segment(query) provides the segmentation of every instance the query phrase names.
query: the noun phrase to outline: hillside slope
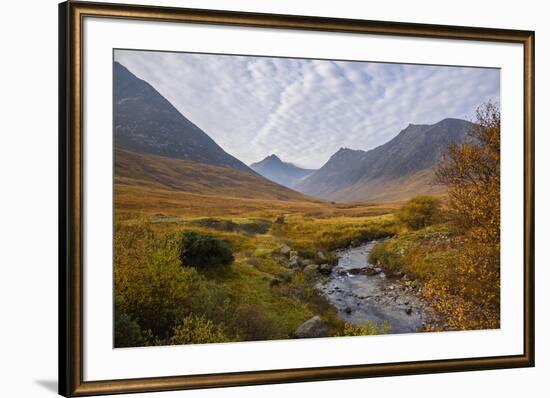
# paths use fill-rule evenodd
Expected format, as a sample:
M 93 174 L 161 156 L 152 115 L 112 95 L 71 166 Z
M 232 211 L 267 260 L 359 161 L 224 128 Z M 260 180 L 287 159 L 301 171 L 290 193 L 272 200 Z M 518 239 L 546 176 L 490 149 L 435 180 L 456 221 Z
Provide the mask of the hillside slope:
M 287 200 L 310 201 L 311 199 L 300 193 L 291 190 L 255 174 L 225 167 L 214 166 L 192 161 L 176 159 L 147 154 L 139 153 L 121 148 L 115 148 L 115 183 L 121 185 L 138 186 L 164 190 L 192 193 L 245 198 Z

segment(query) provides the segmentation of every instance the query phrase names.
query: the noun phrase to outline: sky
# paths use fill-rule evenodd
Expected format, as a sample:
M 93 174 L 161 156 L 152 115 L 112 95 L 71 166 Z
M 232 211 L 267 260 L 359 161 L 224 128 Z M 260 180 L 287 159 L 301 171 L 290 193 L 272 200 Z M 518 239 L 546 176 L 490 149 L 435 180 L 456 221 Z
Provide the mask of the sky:
M 500 71 L 496 69 L 346 61 L 317 60 L 227 55 L 115 50 L 115 61 L 120 62 L 138 77 L 148 82 L 178 109 L 181 113 L 204 131 L 227 152 L 248 164 L 261 160 L 272 153 L 284 160 L 308 168 L 320 168 L 340 147 L 369 150 L 387 142 L 410 124 L 432 124 L 449 117 L 473 120 L 476 108 L 485 101 L 500 102 Z

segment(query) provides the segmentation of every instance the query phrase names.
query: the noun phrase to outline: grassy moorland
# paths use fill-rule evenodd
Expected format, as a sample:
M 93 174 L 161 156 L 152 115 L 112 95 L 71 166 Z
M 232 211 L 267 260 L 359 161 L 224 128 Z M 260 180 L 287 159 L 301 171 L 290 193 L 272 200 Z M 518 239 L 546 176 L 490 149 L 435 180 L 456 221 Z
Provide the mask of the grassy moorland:
M 394 234 L 396 224 L 392 216 L 387 214 L 389 208 L 378 206 L 339 205 L 327 203 L 287 202 L 285 207 L 276 201 L 246 201 L 247 206 L 233 208 L 229 216 L 212 216 L 211 208 L 224 209 L 234 203 L 227 197 L 202 196 L 201 200 L 193 201 L 194 195 L 180 194 L 183 199 L 179 203 L 172 194 L 173 207 L 160 209 L 143 207 L 138 211 L 118 206 L 115 224 L 115 288 L 117 300 L 117 320 L 121 320 L 117 333 L 117 346 L 194 343 L 278 339 L 290 338 L 298 326 L 311 317 L 319 315 L 327 322 L 330 335 L 349 334 L 351 329 L 337 317 L 336 312 L 314 288 L 315 278 L 302 269 L 289 267 L 288 250 L 296 250 L 302 259 L 314 263 L 335 262 L 332 250 L 352 243 Z M 202 239 L 206 248 L 199 258 L 191 260 L 182 255 L 186 244 L 184 237 L 193 232 Z M 212 265 L 207 257 L 219 251 L 220 247 L 228 247 L 232 260 L 225 264 Z M 156 200 L 147 196 L 143 187 L 117 187 L 134 198 L 138 191 L 143 203 Z M 355 333 L 364 334 L 366 329 L 356 328 Z M 369 326 L 369 333 L 377 332 L 376 327 Z M 159 190 L 150 190 L 151 195 L 159 195 Z M 284 208 L 284 217 L 280 212 Z

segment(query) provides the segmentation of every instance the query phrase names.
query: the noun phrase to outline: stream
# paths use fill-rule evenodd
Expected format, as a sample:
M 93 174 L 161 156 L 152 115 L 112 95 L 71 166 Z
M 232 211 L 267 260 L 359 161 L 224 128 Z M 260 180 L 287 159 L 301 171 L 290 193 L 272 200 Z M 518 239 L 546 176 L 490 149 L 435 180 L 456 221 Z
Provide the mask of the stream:
M 368 320 L 378 324 L 388 321 L 391 326 L 390 333 L 409 333 L 423 330 L 423 323 L 433 318 L 433 311 L 423 302 L 418 291 L 411 287 L 409 282 L 402 279 L 388 278 L 381 269 L 376 269 L 368 263 L 369 252 L 377 242 L 371 241 L 356 247 L 343 249 L 336 252 L 338 259 L 338 263 L 332 270 L 327 279 L 319 283 L 317 287 L 333 306 L 337 308 L 339 317 L 347 322 L 358 325 Z

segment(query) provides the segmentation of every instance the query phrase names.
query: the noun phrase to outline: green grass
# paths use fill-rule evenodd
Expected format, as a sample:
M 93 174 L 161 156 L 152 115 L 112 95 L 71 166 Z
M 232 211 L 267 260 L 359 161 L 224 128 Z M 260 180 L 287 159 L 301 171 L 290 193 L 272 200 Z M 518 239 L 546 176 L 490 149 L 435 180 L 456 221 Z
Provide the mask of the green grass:
M 291 243 L 294 248 L 306 256 L 311 256 L 313 251 L 323 250 L 330 251 L 374 239 L 391 236 L 397 233 L 398 227 L 392 215 L 364 217 L 344 217 L 316 218 L 299 215 L 288 216 L 283 224 L 275 224 L 273 228 L 273 234 Z
M 452 267 L 453 259 L 456 255 L 459 248 L 448 225 L 438 224 L 416 231 L 409 231 L 403 232 L 394 238 L 378 243 L 371 251 L 369 259 L 371 263 L 381 266 L 389 273 L 401 271 L 416 279 L 426 280 L 434 276 L 441 277 Z

